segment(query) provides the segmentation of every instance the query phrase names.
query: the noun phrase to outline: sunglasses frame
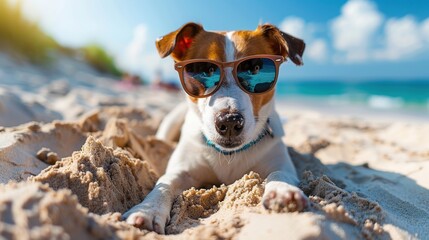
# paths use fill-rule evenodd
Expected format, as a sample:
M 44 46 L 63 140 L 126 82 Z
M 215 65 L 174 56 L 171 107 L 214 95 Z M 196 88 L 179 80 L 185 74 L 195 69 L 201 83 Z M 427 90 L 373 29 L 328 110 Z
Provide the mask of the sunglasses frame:
M 223 84 L 225 80 L 225 68 L 229 67 L 233 67 L 232 73 L 235 80 L 238 86 L 245 92 L 250 95 L 258 95 L 263 94 L 272 90 L 275 86 L 277 81 L 279 70 L 279 66 L 287 60 L 283 56 L 277 55 L 261 54 L 253 55 L 238 59 L 239 60 L 228 62 L 222 62 L 213 60 L 205 59 L 193 59 L 177 62 L 174 64 L 175 69 L 179 74 L 180 80 L 183 88 L 186 93 L 191 96 L 195 98 L 206 98 L 212 95 L 220 89 Z M 253 93 L 246 90 L 241 84 L 237 76 L 237 68 L 239 64 L 247 60 L 256 58 L 264 58 L 272 60 L 275 65 L 276 69 L 275 76 L 272 86 L 267 90 L 263 92 L 257 93 Z M 217 66 L 221 69 L 220 74 L 220 82 L 212 92 L 208 94 L 200 96 L 195 95 L 189 92 L 186 87 L 184 77 L 184 70 L 186 65 L 198 62 L 202 62 L 209 63 L 213 64 Z

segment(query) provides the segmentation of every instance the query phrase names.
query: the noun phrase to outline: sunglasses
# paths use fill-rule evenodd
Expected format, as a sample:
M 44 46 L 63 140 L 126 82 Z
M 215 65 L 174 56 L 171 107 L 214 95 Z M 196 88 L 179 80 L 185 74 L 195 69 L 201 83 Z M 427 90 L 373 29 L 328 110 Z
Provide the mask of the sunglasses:
M 265 93 L 273 89 L 276 83 L 280 64 L 285 61 L 284 57 L 276 55 L 253 55 L 231 62 L 222 62 L 204 59 L 195 59 L 182 61 L 175 64 L 176 71 L 178 71 L 181 83 L 186 93 L 191 96 L 197 98 L 205 98 L 215 93 L 222 85 L 225 80 L 225 73 L 224 69 L 228 67 L 232 67 L 232 73 L 236 82 L 241 89 L 248 94 L 253 95 Z

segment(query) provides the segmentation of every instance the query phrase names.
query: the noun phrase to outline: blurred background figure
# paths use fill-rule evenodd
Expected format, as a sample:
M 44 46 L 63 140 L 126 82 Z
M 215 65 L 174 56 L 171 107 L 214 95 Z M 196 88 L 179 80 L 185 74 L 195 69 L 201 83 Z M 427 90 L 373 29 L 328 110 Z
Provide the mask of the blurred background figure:
M 127 90 L 131 90 L 143 84 L 143 82 L 140 76 L 129 74 L 124 74 L 120 82 L 119 87 L 124 89 Z
M 169 91 L 176 92 L 180 90 L 180 88 L 179 84 L 175 81 L 174 80 L 168 81 L 167 80 L 163 78 L 163 75 L 162 70 L 158 70 L 155 74 L 153 79 L 151 83 L 152 83 L 152 87 L 155 89 L 161 89 Z

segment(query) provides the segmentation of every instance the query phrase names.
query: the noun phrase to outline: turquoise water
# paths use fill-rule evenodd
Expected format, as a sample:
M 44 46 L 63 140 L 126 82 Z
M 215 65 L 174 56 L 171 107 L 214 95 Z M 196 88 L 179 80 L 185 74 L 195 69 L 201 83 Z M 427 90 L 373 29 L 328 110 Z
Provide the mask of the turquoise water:
M 417 111 L 429 112 L 429 80 L 417 80 L 401 81 L 385 80 L 363 81 L 324 81 L 320 80 L 316 81 L 290 81 L 279 79 L 277 86 L 277 97 L 280 99 L 287 99 L 300 98 L 311 99 L 317 101 L 322 101 L 334 105 L 358 105 L 376 109 L 397 109 L 401 110 L 405 109 Z

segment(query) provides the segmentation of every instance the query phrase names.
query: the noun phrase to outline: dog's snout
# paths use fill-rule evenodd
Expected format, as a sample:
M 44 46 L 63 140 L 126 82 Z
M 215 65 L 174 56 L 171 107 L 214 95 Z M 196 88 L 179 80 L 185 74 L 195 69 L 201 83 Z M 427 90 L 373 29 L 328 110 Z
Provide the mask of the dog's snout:
M 227 137 L 235 137 L 239 135 L 242 131 L 244 126 L 244 120 L 245 122 L 243 115 L 237 112 L 229 113 L 231 112 L 222 112 L 217 115 L 217 116 L 215 120 L 215 124 L 217 132 L 221 135 Z

